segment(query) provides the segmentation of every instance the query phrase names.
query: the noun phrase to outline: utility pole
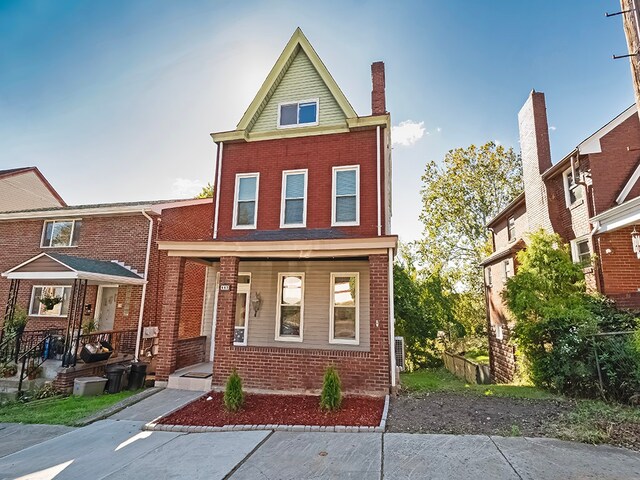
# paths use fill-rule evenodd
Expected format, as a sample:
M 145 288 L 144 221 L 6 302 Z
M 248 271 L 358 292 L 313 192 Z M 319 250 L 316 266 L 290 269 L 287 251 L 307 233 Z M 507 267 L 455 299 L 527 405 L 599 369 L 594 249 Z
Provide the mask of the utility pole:
M 640 16 L 638 8 L 639 0 L 620 0 L 621 8 L 621 15 L 623 18 L 623 26 L 627 42 L 628 48 L 631 72 L 636 102 L 640 114 Z

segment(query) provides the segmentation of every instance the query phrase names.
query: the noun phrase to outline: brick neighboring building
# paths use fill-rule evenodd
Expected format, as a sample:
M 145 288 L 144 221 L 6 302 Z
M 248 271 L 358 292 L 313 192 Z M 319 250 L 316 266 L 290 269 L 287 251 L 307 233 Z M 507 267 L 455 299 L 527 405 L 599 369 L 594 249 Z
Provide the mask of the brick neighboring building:
M 195 389 L 221 388 L 235 367 L 249 390 L 318 392 L 325 368 L 335 364 L 347 392 L 384 395 L 395 385 L 396 370 L 393 364 L 392 261 L 398 238 L 390 234 L 391 196 L 390 118 L 385 105 L 384 66 L 381 61 L 372 65 L 372 115 L 357 115 L 301 31 L 297 29 L 235 130 L 211 134 L 218 147 L 215 170 L 215 213 L 201 222 L 213 223 L 213 234 L 206 242 L 159 241 L 160 250 L 167 253 L 159 350 L 166 353 L 158 364 L 158 384 Z M 181 315 L 177 305 L 184 301 L 188 260 L 207 264 L 204 310 L 204 332 L 207 337 L 206 356 L 213 363 L 189 366 L 186 370 L 212 372 L 211 379 L 185 379 L 174 371 L 184 364 L 183 350 L 176 343 Z
M 166 254 L 157 250 L 157 240 L 198 240 L 211 237 L 211 222 L 200 221 L 212 215 L 212 199 L 198 200 L 181 200 L 56 207 L 0 213 L 0 298 L 0 310 L 8 314 L 17 306 L 24 308 L 29 316 L 26 330 L 28 338 L 46 335 L 49 329 L 64 337 L 71 327 L 95 322 L 99 337 L 117 340 L 119 353 L 127 353 L 129 359 L 135 354 L 138 326 L 159 326 L 162 300 L 162 287 Z M 190 344 L 192 353 L 199 348 L 201 355 L 193 354 L 191 359 L 202 361 L 204 357 L 204 338 L 202 334 L 202 313 L 205 266 L 190 261 L 186 268 L 184 300 L 180 306 L 181 316 L 178 342 Z M 46 295 L 59 297 L 62 301 L 48 311 L 38 299 Z M 75 292 L 85 280 L 83 299 L 75 299 Z M 145 342 L 149 350 L 157 351 L 152 346 L 153 338 Z M 73 305 L 78 307 L 79 315 L 74 318 Z M 4 320 L 4 314 L 0 319 L 0 328 Z M 75 370 L 82 370 L 79 363 Z
M 487 224 L 493 236 L 494 252 L 483 261 L 489 335 L 491 373 L 497 382 L 512 381 L 515 369 L 515 352 L 508 340 L 512 325 L 500 294 L 507 278 L 517 271 L 516 252 L 526 247 L 527 233 L 540 228 L 558 233 L 570 246 L 574 261 L 583 263 L 588 288 L 610 297 L 621 308 L 640 309 L 640 235 L 637 239 L 638 247 L 634 249 L 631 233 L 640 229 L 640 125 L 636 105 L 632 106 L 587 138 L 557 163 L 552 164 L 544 94 L 533 91 L 518 115 L 523 167 L 524 192 Z

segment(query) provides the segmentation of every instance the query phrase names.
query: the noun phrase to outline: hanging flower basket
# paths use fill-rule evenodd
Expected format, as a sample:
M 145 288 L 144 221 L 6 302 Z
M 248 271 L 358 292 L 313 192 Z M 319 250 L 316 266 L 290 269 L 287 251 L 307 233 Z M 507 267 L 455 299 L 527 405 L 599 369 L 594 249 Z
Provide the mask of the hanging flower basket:
M 51 310 L 58 304 L 62 301 L 62 298 L 57 296 L 45 296 L 41 298 L 40 297 L 39 302 L 44 305 L 46 310 Z

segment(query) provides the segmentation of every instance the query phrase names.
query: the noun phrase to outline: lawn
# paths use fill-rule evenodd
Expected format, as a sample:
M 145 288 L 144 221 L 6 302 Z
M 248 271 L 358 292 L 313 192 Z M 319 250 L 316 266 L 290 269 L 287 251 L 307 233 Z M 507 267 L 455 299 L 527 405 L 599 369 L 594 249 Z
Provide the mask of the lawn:
M 411 392 L 442 392 L 461 393 L 474 395 L 531 399 L 553 399 L 558 396 L 532 386 L 524 385 L 501 384 L 491 385 L 481 385 L 469 384 L 455 376 L 442 367 L 441 369 L 421 370 L 410 373 L 401 374 L 401 386 Z
M 79 420 L 110 406 L 136 393 L 135 391 L 125 391 L 115 394 L 104 394 L 93 397 L 82 397 L 76 396 L 48 398 L 25 403 L 21 402 L 13 402 L 0 406 L 0 422 L 15 423 L 49 424 L 72 425 Z

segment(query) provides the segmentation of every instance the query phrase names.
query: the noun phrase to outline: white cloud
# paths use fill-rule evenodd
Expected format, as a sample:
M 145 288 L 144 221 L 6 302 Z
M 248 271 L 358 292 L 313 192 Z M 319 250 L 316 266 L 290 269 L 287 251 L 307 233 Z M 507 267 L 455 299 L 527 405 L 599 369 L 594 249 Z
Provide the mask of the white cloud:
M 498 146 L 500 146 L 502 144 L 501 141 L 496 139 L 495 141 L 494 139 L 494 143 Z
M 411 120 L 406 120 L 401 122 L 397 125 L 392 127 L 392 142 L 394 145 L 411 146 L 421 139 L 427 133 L 424 127 L 424 122 L 415 122 Z
M 443 130 L 439 127 L 437 127 L 436 131 L 439 133 Z
M 555 126 L 551 126 L 548 128 L 552 131 L 555 131 L 556 129 L 556 127 Z
M 202 181 L 198 180 L 194 180 L 182 178 L 176 178 L 172 185 L 172 195 L 177 198 L 188 197 L 193 197 L 197 195 L 205 185 Z

